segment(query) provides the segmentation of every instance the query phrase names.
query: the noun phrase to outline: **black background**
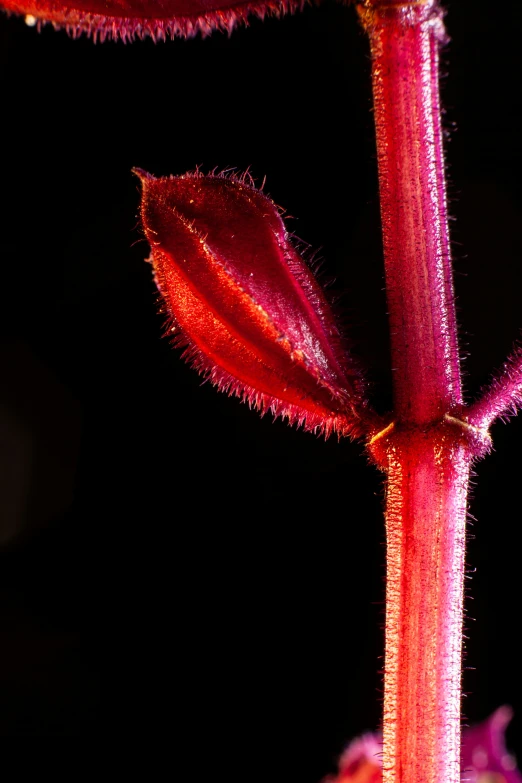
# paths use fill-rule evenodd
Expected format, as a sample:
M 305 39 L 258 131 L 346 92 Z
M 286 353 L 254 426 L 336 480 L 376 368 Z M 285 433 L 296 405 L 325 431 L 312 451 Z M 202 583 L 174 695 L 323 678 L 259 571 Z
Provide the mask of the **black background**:
M 315 782 L 331 770 L 346 740 L 364 730 L 377 728 L 380 720 L 384 570 L 381 475 L 367 464 L 360 445 L 320 440 L 258 415 L 211 388 L 183 363 L 162 336 L 145 244 L 137 231 L 138 188 L 130 167 L 139 165 L 157 175 L 233 166 L 267 180 L 266 191 L 294 217 L 289 226 L 324 256 L 326 274 L 335 276 L 349 333 L 366 365 L 378 410 L 389 408 L 391 398 L 367 42 L 352 9 L 328 2 L 281 20 L 272 19 L 204 40 L 95 44 L 46 29 L 40 35 L 17 18 L 0 18 L 0 100 L 2 109 L 1 346 L 2 510 L 0 569 L 0 733 L 138 737 L 120 763 L 168 764 L 181 773 Z M 457 294 L 467 388 L 471 397 L 506 356 L 522 325 L 520 3 L 503 2 L 501 12 L 474 0 L 453 0 L 446 20 L 452 41 L 443 54 L 443 82 Z M 467 564 L 471 572 L 466 624 L 465 719 L 477 721 L 504 702 L 516 708 L 508 742 L 522 756 L 522 677 L 519 663 L 521 420 L 494 426 L 495 453 L 478 466 Z

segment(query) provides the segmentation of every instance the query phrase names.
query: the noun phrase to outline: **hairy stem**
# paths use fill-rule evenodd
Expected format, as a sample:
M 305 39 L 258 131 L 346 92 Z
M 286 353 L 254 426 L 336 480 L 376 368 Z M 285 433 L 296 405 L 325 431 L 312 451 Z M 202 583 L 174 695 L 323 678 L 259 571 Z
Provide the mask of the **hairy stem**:
M 395 414 L 400 420 L 418 424 L 434 421 L 462 402 L 454 302 L 446 207 L 445 181 L 438 83 L 438 51 L 445 32 L 436 0 L 407 3 L 367 0 L 360 12 L 370 37 L 374 104 L 388 308 L 389 312 L 394 383 Z
M 460 723 L 463 586 L 467 489 L 471 457 L 465 446 L 452 445 L 452 433 L 445 434 L 437 428 L 436 432 L 409 434 L 394 439 L 389 451 L 386 521 L 387 551 L 386 623 L 386 662 L 383 735 L 384 741 L 383 773 L 385 782 L 418 783 L 455 783 L 460 780 Z
M 479 399 L 471 405 L 466 414 L 467 421 L 474 426 L 486 429 L 498 418 L 506 418 L 517 413 L 517 409 L 522 408 L 522 347 L 517 347 L 513 353 L 505 362 L 501 372 L 495 376 L 489 388 L 484 391 Z
M 386 532 L 387 550 L 386 627 L 383 772 L 385 783 L 458 783 L 460 779 L 460 718 L 464 556 L 467 489 L 471 462 L 485 444 L 477 443 L 484 435 L 462 420 L 463 410 L 448 227 L 438 77 L 439 47 L 445 36 L 438 0 L 365 0 L 358 9 L 370 39 L 374 104 L 387 295 L 394 377 L 394 422 L 370 441 L 370 451 L 387 474 Z

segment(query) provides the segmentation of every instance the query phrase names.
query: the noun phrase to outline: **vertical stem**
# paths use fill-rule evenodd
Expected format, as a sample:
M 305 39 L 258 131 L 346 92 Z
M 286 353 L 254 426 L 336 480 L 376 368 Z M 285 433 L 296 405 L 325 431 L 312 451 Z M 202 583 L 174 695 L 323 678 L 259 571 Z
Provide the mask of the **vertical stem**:
M 388 474 L 386 519 L 387 561 L 383 783 L 460 783 L 460 730 L 461 662 L 466 505 L 471 460 L 485 444 L 473 443 L 472 429 L 459 419 L 462 398 L 448 229 L 438 76 L 439 46 L 445 35 L 438 0 L 360 0 L 359 13 L 371 40 L 372 74 L 387 296 L 394 377 L 394 423 L 370 440 L 370 451 Z
M 359 10 L 370 37 L 374 104 L 388 307 L 389 311 L 394 382 L 395 414 L 399 420 L 420 424 L 435 420 L 462 402 L 447 217 L 438 78 L 438 50 L 445 33 L 437 0 L 402 2 L 395 0 L 367 0 Z
M 462 445 L 449 446 L 431 433 L 414 435 L 410 433 L 397 440 L 389 452 L 389 462 L 386 519 L 387 552 L 386 624 L 383 775 L 385 783 L 457 783 L 460 779 L 460 735 L 461 655 L 466 506 L 470 459 L 469 451 Z

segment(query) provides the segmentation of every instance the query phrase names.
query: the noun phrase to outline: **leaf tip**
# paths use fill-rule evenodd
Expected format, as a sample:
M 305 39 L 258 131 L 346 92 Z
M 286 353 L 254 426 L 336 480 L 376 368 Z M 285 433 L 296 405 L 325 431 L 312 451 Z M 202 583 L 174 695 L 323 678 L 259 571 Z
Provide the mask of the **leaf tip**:
M 134 167 L 131 169 L 131 173 L 138 177 L 143 187 L 146 183 L 155 179 L 155 177 L 145 170 L 139 167 Z

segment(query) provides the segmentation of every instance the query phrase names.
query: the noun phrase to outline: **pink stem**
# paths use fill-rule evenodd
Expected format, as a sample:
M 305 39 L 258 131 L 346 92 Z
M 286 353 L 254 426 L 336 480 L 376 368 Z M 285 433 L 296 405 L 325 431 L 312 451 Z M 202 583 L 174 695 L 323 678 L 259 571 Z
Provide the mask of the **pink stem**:
M 438 50 L 445 35 L 438 0 L 366 0 L 358 7 L 371 44 L 374 103 L 387 294 L 394 376 L 394 423 L 370 440 L 369 449 L 388 477 L 386 510 L 387 560 L 383 783 L 460 783 L 460 725 L 461 663 L 466 502 L 470 467 L 473 458 L 487 447 L 487 438 L 464 421 L 447 217 L 438 77 Z
M 471 405 L 467 412 L 466 418 L 470 424 L 485 430 L 493 423 L 495 419 L 505 417 L 516 414 L 518 408 L 522 407 L 522 348 L 518 348 L 505 362 L 501 374 L 493 380 L 490 386 L 483 394 L 480 399 Z
M 459 406 L 462 400 L 446 205 L 444 167 L 438 81 L 438 51 L 445 30 L 436 0 L 404 3 L 387 0 L 367 0 L 360 11 L 371 42 L 373 88 L 388 307 L 389 311 L 394 379 L 395 413 L 399 420 L 421 424 L 439 419 L 444 413 Z
M 438 433 L 404 433 L 389 450 L 386 522 L 387 543 L 386 630 L 384 720 L 383 778 L 385 783 L 457 783 L 460 779 L 460 734 L 461 658 L 466 502 L 471 456 L 465 446 L 447 443 L 441 429 Z

